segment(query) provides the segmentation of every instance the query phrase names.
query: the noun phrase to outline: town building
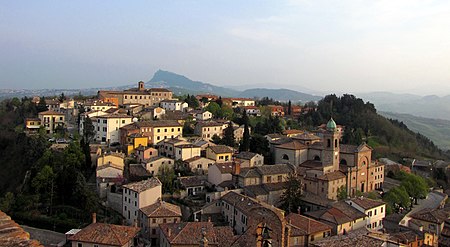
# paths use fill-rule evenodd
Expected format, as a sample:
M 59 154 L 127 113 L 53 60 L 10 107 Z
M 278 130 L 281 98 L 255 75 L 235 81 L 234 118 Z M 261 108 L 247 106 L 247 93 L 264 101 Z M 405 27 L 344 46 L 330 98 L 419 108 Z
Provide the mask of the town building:
M 146 89 L 144 86 L 144 82 L 140 81 L 138 84 L 138 88 L 134 88 L 122 91 L 103 91 L 105 90 L 98 91 L 98 98 L 104 102 L 109 102 L 113 103 L 116 107 L 121 106 L 128 104 L 138 104 L 146 106 L 157 106 L 162 101 L 166 99 L 172 99 L 173 94 L 170 90 L 163 88 L 154 88 Z
M 68 241 L 70 241 L 72 247 L 128 247 L 137 246 L 138 235 L 140 230 L 140 228 L 133 226 L 126 226 L 101 223 L 96 222 L 96 218 L 95 214 L 94 214 L 92 223 L 86 227 L 78 231 L 74 234 L 68 237 Z
M 386 204 L 382 201 L 373 200 L 368 198 L 362 197 L 358 197 L 346 201 L 349 205 L 368 216 L 366 228 L 374 230 L 381 230 L 383 227 L 383 220 L 386 214 Z
M 151 241 L 151 246 L 160 246 L 160 230 L 159 225 L 169 223 L 177 223 L 181 222 L 182 215 L 180 206 L 176 205 L 160 200 L 155 203 L 151 205 L 141 208 L 139 212 L 138 223 L 142 230 L 143 235 Z
M 160 174 L 160 170 L 162 166 L 166 166 L 169 168 L 173 168 L 175 163 L 174 160 L 166 157 L 160 156 L 156 156 L 158 157 L 153 157 L 149 159 L 143 161 L 143 163 L 142 163 L 146 170 L 150 172 L 153 175 L 158 175 Z
M 179 100 L 173 99 L 165 99 L 160 102 L 160 105 L 163 109 L 173 111 L 182 111 L 186 108 L 188 107 L 188 103 Z
M 194 134 L 204 139 L 208 139 L 211 140 L 213 136 L 217 136 L 221 138 L 223 137 L 223 132 L 226 127 L 223 123 L 219 123 L 214 121 L 203 121 L 201 122 L 197 122 L 197 123 L 194 129 Z
M 162 192 L 162 185 L 158 178 L 153 177 L 149 179 L 124 185 L 123 186 L 123 192 L 122 196 L 123 208 L 122 214 L 128 224 L 132 224 L 135 222 L 137 223 L 138 216 L 138 212 L 140 209 L 155 203 L 161 198 Z
M 152 121 L 146 121 L 133 123 L 124 127 L 120 128 L 120 141 L 122 145 L 126 143 L 127 137 L 132 134 L 137 133 L 141 134 L 144 136 L 148 137 L 148 145 L 155 145 L 164 140 L 168 138 L 174 138 L 181 137 L 183 132 L 183 127 L 179 122 L 172 120 L 156 120 Z
M 251 152 L 243 151 L 236 155 L 235 156 L 235 161 L 240 163 L 241 168 L 248 167 L 258 166 L 262 166 L 264 163 L 264 157 L 263 155 Z
M 47 110 L 49 111 L 40 112 L 38 113 L 38 117 L 40 120 L 41 124 L 45 129 L 45 131 L 49 134 L 54 134 L 57 129 L 58 128 L 62 128 L 64 129 L 66 125 L 65 120 L 65 114 L 51 110 Z
M 286 218 L 290 227 L 290 232 L 289 240 L 290 246 L 299 246 L 305 247 L 310 246 L 316 242 L 328 237 L 331 236 L 332 227 L 326 224 L 300 214 L 290 213 Z
M 189 169 L 192 172 L 199 175 L 203 175 L 209 172 L 209 168 L 215 163 L 215 161 L 204 157 L 198 156 L 194 156 L 194 157 L 184 160 L 183 163 L 185 169 Z
M 139 146 L 135 151 L 136 156 L 139 163 L 143 163 L 144 161 L 154 157 L 157 157 L 158 155 L 158 150 L 152 147 L 149 147 Z
M 25 131 L 30 132 L 28 133 L 38 132 L 41 126 L 41 119 L 39 118 L 26 118 L 25 121 Z
M 191 144 L 184 144 L 180 145 L 176 145 L 175 148 L 175 160 L 180 160 L 184 161 L 191 158 L 200 156 L 201 154 L 201 148 L 198 146 Z
M 204 110 L 199 110 L 201 111 L 196 111 L 194 116 L 197 121 L 205 121 L 209 120 L 213 117 L 211 112 Z
M 232 160 L 233 150 L 232 148 L 224 145 L 217 145 L 215 146 L 209 146 L 206 150 L 206 158 L 213 160 L 218 163 L 228 162 Z
M 108 115 L 103 115 L 92 118 L 92 123 L 94 127 L 96 133 L 94 139 L 96 141 L 109 144 L 115 143 L 119 143 L 120 137 L 119 129 L 123 127 L 132 123 L 132 117 L 127 115 L 121 114 L 106 114 Z

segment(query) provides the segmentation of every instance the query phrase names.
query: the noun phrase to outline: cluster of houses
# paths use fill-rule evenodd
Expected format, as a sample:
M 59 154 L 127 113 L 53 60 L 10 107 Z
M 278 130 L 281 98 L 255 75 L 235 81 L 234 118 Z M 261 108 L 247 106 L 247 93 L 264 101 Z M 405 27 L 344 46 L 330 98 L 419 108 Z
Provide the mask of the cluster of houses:
M 411 225 L 401 231 L 385 232 L 386 203 L 357 195 L 363 193 L 382 190 L 386 173 L 384 163 L 372 159 L 372 148 L 365 144 L 357 146 L 340 144 L 345 127 L 337 125 L 331 118 L 328 123 L 318 127 L 317 131 L 287 130 L 282 134 L 270 134 L 266 136 L 274 163 L 269 165 L 261 154 L 249 152 L 239 152 L 232 147 L 213 144 L 213 136 L 223 137 L 225 128 L 232 124 L 236 143 L 243 138 L 244 126 L 214 118 L 212 114 L 204 109 L 207 102 L 219 99 L 213 95 L 196 95 L 202 106 L 194 110 L 185 102 L 174 99 L 171 91 L 159 88 L 146 89 L 143 82 L 138 82 L 138 88 L 121 91 L 99 91 L 97 100 L 82 103 L 84 113 L 80 114 L 80 132 L 85 128 L 86 120 L 90 119 L 96 133 L 93 140 L 105 146 L 120 146 L 119 151 L 96 150 L 96 178 L 98 196 L 111 208 L 123 215 L 125 225 L 114 225 L 97 222 L 94 214 L 92 224 L 82 229 L 74 229 L 67 235 L 73 247 L 94 246 L 351 246 L 419 246 L 423 245 L 436 246 L 450 230 L 445 227 L 450 212 L 444 208 L 437 208 L 411 215 Z M 293 176 L 300 181 L 303 198 L 297 213 L 287 212 L 279 208 L 282 203 L 281 199 Z M 39 114 L 39 120 L 29 120 L 30 126 L 44 125 L 51 134 L 57 124 L 64 125 L 66 113 L 57 108 Z M 168 196 L 163 194 L 163 185 L 159 178 L 168 169 L 188 171 L 191 176 L 176 176 L 176 200 L 167 200 Z M 252 99 L 234 98 L 221 98 L 223 104 L 242 109 L 250 115 L 261 115 L 260 110 Z M 193 136 L 186 137 L 183 133 L 184 122 L 188 118 L 194 119 L 195 124 Z M 281 106 L 269 106 L 272 116 L 284 117 L 286 109 Z M 179 201 L 195 200 L 195 206 L 187 207 Z M 292 115 L 301 114 L 302 108 L 296 106 L 291 109 Z M 343 191 L 345 198 L 339 198 Z

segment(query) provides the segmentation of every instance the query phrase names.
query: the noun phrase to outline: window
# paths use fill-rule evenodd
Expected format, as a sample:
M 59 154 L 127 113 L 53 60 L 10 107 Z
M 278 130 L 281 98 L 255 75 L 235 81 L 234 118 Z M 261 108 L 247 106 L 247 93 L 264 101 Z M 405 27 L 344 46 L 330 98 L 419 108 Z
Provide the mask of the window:
M 277 178 L 278 182 L 282 182 L 282 175 L 279 175 Z
M 271 183 L 272 179 L 271 180 L 271 176 L 267 176 L 266 181 L 269 183 Z
M 152 219 L 152 223 L 156 223 L 156 219 Z
M 78 243 L 77 246 L 78 247 L 82 247 L 83 246 L 82 243 Z
M 375 209 L 374 214 L 375 215 L 377 215 L 377 209 Z
M 381 213 L 383 213 L 383 209 L 385 208 L 381 207 L 380 211 L 381 209 Z

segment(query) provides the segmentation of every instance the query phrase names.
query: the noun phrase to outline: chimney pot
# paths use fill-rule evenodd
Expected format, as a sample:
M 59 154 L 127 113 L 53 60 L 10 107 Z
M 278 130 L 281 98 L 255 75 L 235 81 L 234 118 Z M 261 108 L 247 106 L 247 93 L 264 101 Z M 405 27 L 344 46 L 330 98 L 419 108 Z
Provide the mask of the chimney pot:
M 96 213 L 92 213 L 92 223 L 96 223 Z

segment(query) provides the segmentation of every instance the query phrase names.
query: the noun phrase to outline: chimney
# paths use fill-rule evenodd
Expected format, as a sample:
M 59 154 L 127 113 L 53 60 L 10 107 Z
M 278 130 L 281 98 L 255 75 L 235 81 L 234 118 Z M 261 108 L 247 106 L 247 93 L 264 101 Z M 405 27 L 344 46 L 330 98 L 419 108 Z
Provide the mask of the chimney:
M 96 223 L 96 213 L 92 213 L 92 223 Z
M 134 219 L 133 223 L 133 227 L 138 227 L 137 219 Z
M 232 163 L 234 164 L 233 169 L 233 174 L 235 175 L 239 175 L 240 173 L 240 167 L 241 169 L 240 164 L 241 163 L 237 162 Z
M 172 236 L 171 235 L 171 231 L 170 226 L 167 231 L 168 231 L 168 237 Z
M 208 222 L 211 222 L 211 217 L 208 217 Z

